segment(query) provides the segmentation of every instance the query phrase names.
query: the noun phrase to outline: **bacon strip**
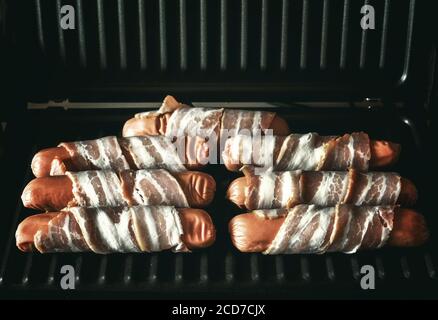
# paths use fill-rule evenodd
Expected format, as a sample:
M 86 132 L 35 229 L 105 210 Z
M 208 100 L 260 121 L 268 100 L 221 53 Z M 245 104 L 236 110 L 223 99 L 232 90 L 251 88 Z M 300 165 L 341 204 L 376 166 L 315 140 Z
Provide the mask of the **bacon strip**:
M 65 148 L 69 153 L 71 157 L 71 165 L 79 171 L 86 170 L 90 170 L 109 169 L 119 171 L 130 169 L 144 169 L 161 168 L 166 169 L 172 172 L 177 172 L 188 171 L 184 165 L 185 157 L 185 153 L 178 149 L 170 138 L 162 136 L 149 136 L 118 138 L 114 136 L 99 138 L 101 139 L 72 142 L 63 142 L 59 146 Z M 56 162 L 52 164 L 51 175 L 61 175 L 65 173 Z
M 241 166 L 249 165 L 266 168 L 272 168 L 276 171 L 274 153 L 281 138 L 269 135 L 263 136 L 236 135 L 236 136 L 231 137 L 226 140 L 224 149 L 222 153 L 222 157 L 225 164 L 238 164 Z
M 84 171 L 76 173 L 68 172 L 66 174 L 72 182 L 73 188 L 73 194 L 77 205 L 83 207 L 115 206 L 119 205 L 123 205 L 127 202 L 123 199 L 121 183 L 118 176 L 114 171 L 106 170 L 102 170 L 100 171 Z
M 58 145 L 59 147 L 63 147 L 70 153 L 72 160 L 74 166 L 79 168 L 100 169 L 105 169 L 124 170 L 129 169 L 129 165 L 125 158 L 119 145 L 117 137 L 113 136 L 108 136 L 101 139 L 72 142 L 64 142 Z
M 186 167 L 184 166 L 185 154 L 184 146 L 178 145 L 178 151 L 177 149 L 177 145 L 169 138 L 161 136 L 144 136 L 140 137 L 136 137 L 118 138 L 121 146 L 132 158 L 136 169 L 148 169 L 157 168 L 166 169 L 172 172 L 178 172 L 187 171 Z
M 313 205 L 298 205 L 291 209 L 267 210 L 257 210 L 252 212 L 270 219 L 287 214 L 286 219 L 269 247 L 262 253 L 267 254 L 291 254 L 337 252 L 353 253 L 360 249 L 370 249 L 379 248 L 385 244 L 393 227 L 394 208 L 390 206 L 367 206 L 357 207 L 345 204 L 334 207 L 320 207 Z
M 205 108 L 200 108 L 182 107 L 173 112 L 168 121 L 166 129 L 166 136 L 172 137 L 191 136 L 207 137 L 208 138 L 215 135 L 218 137 L 223 109 Z
M 87 208 L 75 207 L 61 213 L 50 221 L 47 228 L 38 230 L 34 237 L 34 245 L 41 253 L 54 252 L 72 252 L 91 251 L 102 254 L 117 252 L 155 252 L 170 249 L 175 252 L 189 251 L 181 239 L 183 230 L 177 210 L 173 207 L 159 206 L 155 207 L 139 206 L 134 207 L 94 208 Z
M 245 206 L 248 210 L 261 209 L 290 208 L 297 204 L 303 203 L 314 204 L 321 206 L 333 206 L 337 204 L 350 203 L 357 206 L 366 205 L 396 205 L 401 189 L 401 178 L 397 173 L 374 172 L 362 173 L 352 169 L 348 172 L 333 171 L 303 172 L 299 170 L 295 171 L 274 172 L 270 171 L 255 175 L 245 170 L 247 184 Z
M 269 128 L 275 116 L 274 112 L 237 110 L 217 108 L 191 107 L 174 101 L 175 105 L 168 105 L 165 100 L 159 109 L 155 111 L 144 112 L 135 114 L 135 118 L 139 119 L 157 116 L 172 112 L 167 122 L 165 135 L 170 137 L 191 136 L 196 136 L 210 138 L 213 136 L 219 137 L 223 130 L 229 135 L 234 135 L 240 133 L 253 135 L 260 134 L 264 131 Z M 245 130 L 245 132 L 240 131 Z
M 357 169 L 361 171 L 367 171 L 371 155 L 369 138 L 366 133 L 362 132 L 358 133 L 346 134 L 342 137 L 320 136 L 316 133 L 300 134 L 292 134 L 286 137 L 272 136 L 250 136 L 238 135 L 230 138 L 226 141 L 223 153 L 223 158 L 226 164 L 252 165 L 267 168 L 272 168 L 278 171 L 297 170 L 301 169 L 310 171 L 321 170 L 345 170 L 351 168 Z
M 282 208 L 291 207 L 299 203 L 303 203 L 302 194 L 301 175 L 301 171 L 273 172 L 269 171 L 259 175 L 247 175 L 247 181 L 248 185 L 246 191 L 245 207 L 250 210 L 257 209 L 261 209 Z
M 253 111 L 239 110 L 227 109 L 223 111 L 222 124 L 221 130 L 226 130 L 233 135 L 238 134 L 242 134 L 255 135 L 260 134 L 269 128 L 276 114 L 272 112 L 258 111 Z M 242 132 L 244 130 L 247 132 Z
M 127 206 L 138 205 L 173 205 L 179 207 L 190 207 L 185 194 L 177 180 L 168 172 L 162 169 L 155 170 L 139 170 L 135 171 L 129 170 L 122 171 L 118 173 L 108 170 L 74 172 L 67 172 L 67 176 L 71 179 L 73 186 L 73 193 L 76 205 L 83 207 Z

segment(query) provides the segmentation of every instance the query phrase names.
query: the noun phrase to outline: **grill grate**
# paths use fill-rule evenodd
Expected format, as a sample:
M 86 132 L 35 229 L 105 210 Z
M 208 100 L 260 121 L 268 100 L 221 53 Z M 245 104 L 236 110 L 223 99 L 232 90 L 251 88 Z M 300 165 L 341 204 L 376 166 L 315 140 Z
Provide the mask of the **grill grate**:
M 430 69 L 427 63 L 427 48 L 419 37 L 414 40 L 414 34 L 424 33 L 427 9 L 415 0 L 318 1 L 300 0 L 296 1 L 288 0 L 277 1 L 259 0 L 252 1 L 204 0 L 188 1 L 144 0 L 132 1 L 117 0 L 71 1 L 64 0 L 50 1 L 35 0 L 20 4 L 8 0 L 8 25 L 17 51 L 22 52 L 19 60 L 34 77 L 30 79 L 29 87 L 31 99 L 71 98 L 109 88 L 116 93 L 112 99 L 120 99 L 123 93 L 132 98 L 133 91 L 158 97 L 171 91 L 177 93 L 198 92 L 198 97 L 214 99 L 218 92 L 232 94 L 242 99 L 259 93 L 264 99 L 295 95 L 300 98 L 319 98 L 323 95 L 342 97 L 358 95 L 357 88 L 361 88 L 360 98 L 387 95 L 418 98 L 425 78 Z M 60 9 L 67 4 L 75 7 L 76 30 L 63 30 L 59 24 Z M 375 8 L 376 29 L 360 29 L 361 6 L 370 4 Z M 15 16 L 26 10 L 26 19 L 17 24 Z M 415 60 L 415 72 L 409 72 Z M 48 74 L 43 82 L 40 73 Z
M 228 70 L 228 53 L 233 53 L 233 57 L 240 54 L 240 69 L 246 70 L 248 34 L 252 36 L 259 34 L 259 70 L 265 70 L 268 65 L 268 43 L 272 52 L 280 51 L 278 58 L 269 57 L 270 67 L 276 65 L 282 69 L 287 67 L 288 54 L 287 45 L 290 32 L 299 31 L 300 41 L 298 65 L 300 69 L 307 69 L 309 55 L 307 51 L 309 37 L 320 39 L 319 67 L 324 70 L 327 66 L 327 54 L 337 50 L 337 46 L 328 46 L 330 39 L 334 39 L 332 33 L 336 34 L 339 23 L 330 18 L 330 12 L 336 14 L 342 11 L 340 58 L 340 69 L 345 68 L 347 64 L 347 49 L 353 46 L 348 42 L 353 40 L 350 31 L 353 22 L 358 25 L 357 20 L 352 21 L 352 15 L 357 16 L 359 3 L 344 0 L 343 8 L 330 11 L 330 7 L 338 5 L 326 0 L 316 6 L 307 0 L 295 1 L 283 0 L 281 6 L 266 0 L 255 1 L 250 4 L 245 0 L 240 1 L 240 15 L 230 14 L 235 5 L 229 7 L 227 0 L 220 0 L 219 6 L 215 1 L 208 2 L 204 0 L 192 1 L 181 0 L 168 5 L 166 0 L 145 1 L 139 0 L 136 6 L 131 6 L 122 0 L 104 2 L 100 0 L 90 1 L 85 5 L 82 0 L 76 0 L 73 4 L 77 12 L 78 29 L 71 32 L 77 33 L 78 66 L 88 67 L 88 52 L 93 51 L 91 40 L 94 33 L 98 34 L 99 60 L 103 69 L 107 68 L 107 51 L 119 49 L 118 60 L 116 64 L 122 71 L 127 69 L 127 51 L 139 51 L 138 59 L 134 64 L 144 70 L 147 65 L 147 49 L 159 48 L 158 60 L 161 71 L 166 70 L 168 62 L 168 27 L 172 28 L 171 32 L 173 36 L 174 29 L 179 31 L 179 68 L 183 72 L 187 67 L 188 48 L 195 49 L 187 46 L 187 7 L 194 12 L 199 12 L 199 41 L 200 53 L 199 66 L 202 71 L 215 64 L 222 70 Z M 405 60 L 402 67 L 407 68 L 409 64 L 416 0 L 402 1 L 398 4 L 385 0 L 383 7 L 378 3 L 366 0 L 363 5 L 371 4 L 382 11 L 382 17 L 379 21 L 381 28 L 372 31 L 381 34 L 372 36 L 379 40 L 370 50 L 368 38 L 370 30 L 361 30 L 359 57 L 356 64 L 348 67 L 364 69 L 368 54 L 376 54 L 379 68 L 384 68 L 388 48 L 393 52 L 405 52 Z M 61 6 L 70 2 L 58 0 L 54 3 L 56 10 L 47 10 L 51 4 L 44 4 L 39 0 L 35 0 L 34 7 L 39 49 L 50 56 L 60 55 L 65 64 L 66 53 L 65 40 L 64 33 L 56 17 L 60 15 Z M 390 30 L 389 21 L 399 22 L 396 16 L 397 10 L 390 10 L 391 6 L 408 8 L 405 18 L 407 22 L 406 30 Z M 211 55 L 208 50 L 208 44 L 214 42 L 206 37 L 211 36 L 219 29 L 219 61 L 208 61 L 207 56 Z M 112 10 L 116 11 L 117 28 L 116 33 L 117 44 L 113 46 L 106 46 L 107 39 L 112 43 L 115 39 L 107 34 L 105 20 L 112 17 Z M 240 50 L 230 50 L 231 40 L 228 36 L 229 30 L 240 30 Z M 269 32 L 277 22 L 276 15 L 280 11 L 280 41 L 268 39 Z M 403 31 L 403 36 L 397 40 L 396 46 L 387 47 L 388 34 Z M 209 12 L 217 7 L 219 27 L 214 27 L 207 18 Z M 139 40 L 128 44 L 126 38 L 127 24 L 129 29 L 135 30 Z M 146 48 L 146 38 L 157 38 L 149 36 L 148 32 L 158 32 L 158 45 L 150 45 Z M 149 21 L 145 14 L 146 9 L 152 9 L 156 2 L 158 6 L 158 15 Z M 309 19 L 311 15 L 321 16 L 320 29 L 309 26 Z M 289 25 L 289 17 L 292 13 L 302 24 L 298 27 Z M 136 10 L 138 19 L 125 21 L 125 10 L 131 13 Z M 173 11 L 178 12 L 178 24 L 169 23 L 169 18 L 174 15 Z M 48 31 L 53 25 L 59 34 L 57 39 Z M 248 11 L 255 14 L 255 19 L 248 20 Z M 301 18 L 293 9 L 301 8 Z M 260 24 L 259 32 L 252 27 Z M 295 61 L 291 61 L 291 67 L 296 67 Z M 58 42 L 58 46 L 52 46 L 52 42 Z M 209 30 L 208 25 L 212 25 L 213 32 Z M 278 45 L 281 49 L 271 48 Z M 146 25 L 153 27 L 150 31 Z M 247 27 L 250 20 L 251 28 Z M 197 36 L 190 33 L 189 37 Z M 178 56 L 172 54 L 172 59 Z
M 27 133 L 17 134 L 23 128 L 22 124 L 8 123 L 7 136 L 19 137 L 17 142 L 34 139 L 28 142 L 33 148 L 21 158 L 9 159 L 11 168 L 8 178 L 12 181 L 17 178 L 22 168 L 27 168 L 20 187 L 9 190 L 7 199 L 18 203 L 12 221 L 2 224 L 8 237 L 1 244 L 0 277 L 0 293 L 31 294 L 37 292 L 59 296 L 67 293 L 60 288 L 60 268 L 65 264 L 73 265 L 76 273 L 76 293 L 83 294 L 92 291 L 103 293 L 126 292 L 130 293 L 141 292 L 142 297 L 161 295 L 179 297 L 184 291 L 184 297 L 195 296 L 200 293 L 205 297 L 223 296 L 227 297 L 252 295 L 267 297 L 293 297 L 325 295 L 331 297 L 355 290 L 360 292 L 361 265 L 372 264 L 376 271 L 376 295 L 418 295 L 420 287 L 422 295 L 433 295 L 437 286 L 436 266 L 437 260 L 434 237 L 425 247 L 408 249 L 385 249 L 348 255 L 343 254 L 280 256 L 265 256 L 258 254 L 241 254 L 232 247 L 227 230 L 227 223 L 239 210 L 223 200 L 226 186 L 237 175 L 215 165 L 206 170 L 217 178 L 218 190 L 214 203 L 206 210 L 211 214 L 217 228 L 217 241 L 211 248 L 188 255 L 167 253 L 149 254 L 117 254 L 102 256 L 89 253 L 79 254 L 53 254 L 21 253 L 15 248 L 14 235 L 18 222 L 26 216 L 36 212 L 23 208 L 18 196 L 24 186 L 31 178 L 29 167 L 31 156 L 40 148 L 51 146 L 62 140 L 85 139 L 119 133 L 120 124 L 133 112 L 116 110 L 110 116 L 106 111 L 76 110 L 35 110 L 30 112 Z M 320 128 L 320 134 L 329 134 L 341 131 L 365 130 L 373 136 L 384 138 L 400 137 L 404 150 L 400 164 L 395 169 L 418 185 L 421 198 L 417 208 L 424 213 L 432 232 L 436 230 L 437 220 L 429 205 L 427 177 L 420 168 L 413 168 L 410 164 L 413 157 L 422 157 L 416 142 L 421 136 L 413 119 L 402 117 L 398 120 L 383 109 L 366 110 L 354 108 L 333 109 L 327 112 L 321 109 L 289 108 L 287 113 L 278 110 L 287 119 L 296 133 Z M 81 134 L 75 134 L 80 125 Z M 407 290 L 413 286 L 419 290 Z

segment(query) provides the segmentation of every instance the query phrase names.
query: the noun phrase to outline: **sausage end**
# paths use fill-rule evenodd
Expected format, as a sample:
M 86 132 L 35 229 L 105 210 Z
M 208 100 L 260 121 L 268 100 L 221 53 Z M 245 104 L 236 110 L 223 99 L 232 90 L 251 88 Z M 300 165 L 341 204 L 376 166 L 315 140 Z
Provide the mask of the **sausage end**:
M 401 145 L 393 142 L 385 141 L 372 140 L 370 143 L 371 154 L 370 165 L 372 167 L 383 167 L 392 165 L 397 162 L 400 154 L 401 149 Z
M 424 217 L 420 214 L 410 209 L 397 209 L 394 218 L 394 222 L 393 229 L 388 240 L 388 244 L 392 246 L 403 247 L 409 247 L 418 246 L 424 244 L 428 240 L 429 236 L 429 231 L 426 224 Z
M 414 183 L 408 179 L 402 178 L 401 179 L 401 188 L 398 200 L 398 203 L 402 204 L 405 206 L 410 206 L 416 203 L 416 202 L 418 198 L 418 194 L 417 189 Z
M 179 212 L 184 233 L 182 237 L 184 242 L 189 249 L 196 249 L 205 248 L 211 246 L 215 242 L 216 236 L 216 231 L 214 225 L 210 216 L 206 211 L 199 209 L 187 208 L 182 209 L 178 209 Z
M 226 198 L 241 208 L 245 208 L 245 204 L 246 196 L 245 192 L 247 183 L 246 182 L 246 178 L 244 177 L 240 177 L 231 182 L 231 183 L 228 188 L 226 194 Z

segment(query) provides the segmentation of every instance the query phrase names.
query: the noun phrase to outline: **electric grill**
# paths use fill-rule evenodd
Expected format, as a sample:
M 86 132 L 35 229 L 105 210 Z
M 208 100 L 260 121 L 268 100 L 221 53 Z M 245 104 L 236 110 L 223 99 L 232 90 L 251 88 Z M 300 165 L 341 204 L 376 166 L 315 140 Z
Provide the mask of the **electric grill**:
M 150 1 L 57 0 L 11 1 L 1 1 L 2 36 L 1 40 L 2 118 L 7 124 L 2 133 L 2 212 L 0 220 L 0 297 L 56 297 L 223 298 L 298 298 L 369 297 L 374 298 L 437 297 L 438 244 L 435 235 L 438 230 L 438 221 L 433 203 L 428 119 L 428 111 L 435 102 L 435 38 L 429 22 L 434 21 L 425 1 L 311 1 L 307 0 L 259 1 L 154 0 Z M 335 134 L 363 130 L 373 138 L 392 140 L 402 144 L 402 157 L 393 170 L 412 180 L 419 188 L 419 200 L 415 208 L 426 216 L 432 239 L 420 248 L 387 248 L 350 255 L 340 254 L 277 256 L 239 253 L 231 243 L 226 225 L 232 216 L 243 211 L 224 200 L 226 187 L 237 175 L 218 165 L 211 165 L 205 170 L 216 178 L 218 189 L 214 202 L 207 208 L 217 227 L 217 241 L 212 247 L 190 254 L 116 254 L 104 256 L 92 254 L 52 254 L 22 253 L 15 246 L 15 232 L 18 222 L 36 212 L 23 208 L 20 198 L 23 187 L 31 179 L 30 160 L 36 151 L 66 141 L 96 138 L 108 135 L 120 135 L 123 123 L 136 112 L 158 107 L 165 94 L 170 94 L 187 103 L 240 108 L 253 108 L 274 110 L 287 120 L 293 133 L 313 132 Z M 376 272 L 376 290 L 362 290 L 360 285 L 362 265 L 373 265 Z M 62 290 L 60 286 L 60 268 L 64 265 L 75 266 L 75 290 Z M 75 29 L 63 30 L 59 24 L 60 10 L 66 4 L 75 8 Z M 362 5 L 372 5 L 375 10 L 375 29 L 361 29 Z

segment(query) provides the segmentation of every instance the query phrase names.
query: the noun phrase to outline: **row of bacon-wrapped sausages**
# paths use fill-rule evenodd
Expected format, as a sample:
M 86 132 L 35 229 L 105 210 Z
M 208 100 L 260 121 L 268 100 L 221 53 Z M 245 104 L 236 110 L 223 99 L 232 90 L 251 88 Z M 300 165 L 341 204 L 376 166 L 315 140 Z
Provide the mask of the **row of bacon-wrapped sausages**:
M 332 251 L 351 252 L 361 249 L 379 248 L 383 245 L 407 246 L 418 245 L 427 240 L 428 233 L 423 216 L 412 210 L 400 208 L 414 204 L 418 196 L 414 183 L 394 173 L 366 172 L 370 168 L 378 168 L 392 164 L 399 158 L 400 146 L 394 143 L 369 139 L 367 134 L 361 132 L 337 136 L 320 136 L 316 134 L 290 134 L 286 121 L 272 112 L 195 108 L 181 104 L 169 96 L 158 111 L 139 114 L 125 123 L 122 138 L 108 137 L 92 140 L 62 143 L 56 147 L 42 150 L 35 155 L 31 166 L 36 177 L 24 189 L 22 199 L 25 207 L 49 211 L 28 217 L 18 226 L 16 237 L 18 248 L 26 252 L 35 248 L 41 252 L 76 251 L 93 251 L 99 253 L 122 252 L 149 252 L 169 249 L 178 252 L 207 247 L 214 242 L 216 232 L 211 217 L 202 209 L 211 204 L 216 190 L 215 180 L 206 173 L 187 170 L 200 169 L 209 162 L 222 161 L 230 171 L 242 170 L 246 176 L 232 181 L 226 197 L 240 207 L 253 211 L 233 217 L 229 224 L 232 243 L 242 252 L 286 253 L 320 253 Z M 223 152 L 217 153 L 215 148 L 223 145 Z M 242 130 L 247 130 L 250 134 L 236 134 Z M 272 128 L 273 137 L 265 133 Z M 254 168 L 265 169 L 256 174 Z

